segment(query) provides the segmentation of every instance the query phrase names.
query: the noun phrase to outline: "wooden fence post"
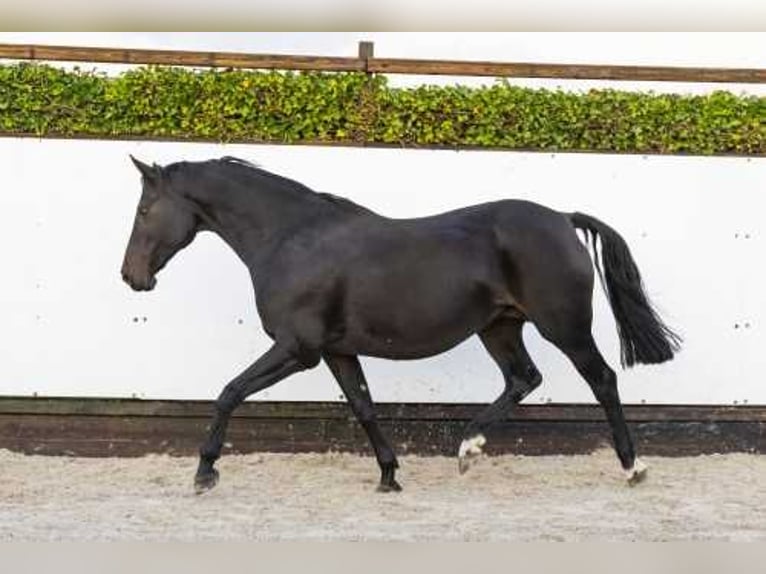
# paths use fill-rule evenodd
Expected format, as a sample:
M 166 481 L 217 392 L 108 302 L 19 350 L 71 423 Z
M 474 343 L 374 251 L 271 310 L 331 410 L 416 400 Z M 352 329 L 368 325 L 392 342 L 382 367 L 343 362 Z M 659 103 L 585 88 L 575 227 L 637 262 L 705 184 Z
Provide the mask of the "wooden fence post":
M 369 60 L 374 57 L 374 43 L 370 41 L 360 41 L 358 47 L 358 55 L 359 59 L 363 61 L 363 68 L 366 73 L 370 74 Z

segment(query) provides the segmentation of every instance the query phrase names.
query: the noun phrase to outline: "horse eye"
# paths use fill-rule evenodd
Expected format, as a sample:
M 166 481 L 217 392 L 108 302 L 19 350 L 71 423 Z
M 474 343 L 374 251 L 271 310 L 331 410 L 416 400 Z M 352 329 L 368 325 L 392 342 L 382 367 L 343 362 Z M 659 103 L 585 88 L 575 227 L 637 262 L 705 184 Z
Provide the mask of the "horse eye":
M 148 207 L 140 207 L 138 211 L 140 215 L 145 216 L 147 215 L 149 211 Z

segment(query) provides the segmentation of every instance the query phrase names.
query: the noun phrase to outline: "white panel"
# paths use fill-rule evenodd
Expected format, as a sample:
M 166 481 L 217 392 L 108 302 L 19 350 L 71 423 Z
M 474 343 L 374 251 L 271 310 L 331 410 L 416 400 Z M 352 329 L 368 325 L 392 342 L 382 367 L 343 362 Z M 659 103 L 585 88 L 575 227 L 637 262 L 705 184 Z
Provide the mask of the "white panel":
M 122 283 L 119 271 L 140 189 L 138 175 L 128 159 L 128 152 L 157 163 L 236 155 L 256 161 L 264 168 L 296 179 L 316 189 L 343 195 L 386 215 L 404 217 L 431 214 L 461 206 L 507 197 L 528 198 L 558 209 L 583 211 L 599 217 L 617 229 L 630 244 L 651 294 L 667 321 L 685 335 L 684 350 L 673 363 L 620 372 L 620 389 L 625 402 L 766 404 L 766 384 L 762 383 L 766 355 L 761 348 L 766 320 L 766 280 L 762 266 L 765 160 L 759 159 L 351 149 L 292 146 L 225 146 L 200 144 L 0 139 L 0 214 L 0 258 L 4 267 L 0 305 L 0 394 L 27 394 L 207 399 L 215 397 L 224 384 L 270 345 L 260 330 L 246 269 L 221 241 L 210 235 L 201 236 L 162 272 L 155 292 L 135 293 Z M 427 360 L 400 362 L 363 359 L 375 398 L 384 401 L 490 401 L 503 386 L 495 367 L 474 338 L 450 352 Z M 589 390 L 563 356 L 528 327 L 526 334 L 529 349 L 546 381 L 527 401 L 593 401 Z M 325 366 L 289 378 L 256 398 L 279 400 L 338 400 L 340 393 Z M 618 368 L 618 344 L 611 312 L 600 289 L 596 292 L 594 333 L 609 363 Z

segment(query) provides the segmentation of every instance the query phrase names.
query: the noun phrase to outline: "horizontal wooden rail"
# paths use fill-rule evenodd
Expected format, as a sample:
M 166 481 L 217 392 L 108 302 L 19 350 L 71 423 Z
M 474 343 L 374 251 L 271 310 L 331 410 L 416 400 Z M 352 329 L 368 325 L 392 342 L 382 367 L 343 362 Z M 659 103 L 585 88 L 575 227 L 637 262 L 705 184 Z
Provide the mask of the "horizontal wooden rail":
M 543 63 L 513 63 L 474 61 L 374 58 L 372 42 L 360 42 L 358 57 L 337 57 L 196 51 L 160 50 L 8 44 L 0 44 L 0 59 L 128 64 L 152 64 L 182 66 L 329 71 L 337 72 L 362 71 L 373 73 L 461 76 L 478 76 L 590 80 L 738 83 L 766 83 L 766 69 L 694 67 L 591 65 Z
M 385 59 L 370 59 L 368 67 L 369 72 L 396 74 L 445 75 L 507 77 L 557 79 L 636 81 L 697 82 L 729 83 L 766 83 L 766 70 L 756 69 L 638 66 L 592 65 L 530 63 L 502 63 L 498 62 Z
M 138 456 L 153 452 L 194 456 L 211 420 L 214 405 L 209 401 L 166 401 L 117 399 L 0 397 L 0 448 L 35 454 L 94 456 Z M 625 405 L 625 414 L 640 452 L 649 455 L 679 456 L 729 452 L 766 453 L 766 406 Z M 227 437 L 228 452 L 318 452 L 333 450 L 369 453 L 369 442 L 346 403 L 324 402 L 247 402 L 235 411 Z M 520 405 L 512 416 L 488 431 L 488 452 L 492 454 L 513 453 L 533 455 L 586 453 L 609 446 L 610 431 L 599 405 L 568 404 Z M 484 404 L 380 403 L 377 417 L 398 453 L 454 455 L 468 422 L 484 408 Z
M 359 58 L 236 53 L 230 52 L 216 52 L 160 50 L 30 45 L 0 44 L 0 58 L 25 60 L 83 62 L 123 64 L 149 64 L 183 66 L 303 70 L 328 71 L 365 71 L 365 61 Z
M 0 396 L 0 414 L 21 414 L 125 416 L 204 417 L 213 413 L 213 402 L 205 400 L 152 400 L 125 398 L 56 397 Z M 766 423 L 766 405 L 731 405 L 625 404 L 624 409 L 627 420 L 635 422 L 669 421 L 682 422 L 752 422 L 756 421 Z M 346 402 L 306 401 L 246 401 L 234 412 L 233 417 L 288 418 L 347 418 L 352 416 Z M 377 404 L 378 419 L 443 420 L 447 419 L 470 421 L 484 405 L 475 403 L 389 403 L 381 402 Z M 593 421 L 606 421 L 603 410 L 598 404 L 551 403 L 543 405 L 527 404 L 518 405 L 512 419 L 531 421 L 550 420 Z

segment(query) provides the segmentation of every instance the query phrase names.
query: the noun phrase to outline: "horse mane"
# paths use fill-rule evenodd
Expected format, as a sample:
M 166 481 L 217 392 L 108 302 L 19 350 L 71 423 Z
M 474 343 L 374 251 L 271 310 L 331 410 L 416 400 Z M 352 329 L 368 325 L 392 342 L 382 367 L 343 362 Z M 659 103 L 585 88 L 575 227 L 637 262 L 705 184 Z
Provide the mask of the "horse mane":
M 202 162 L 196 165 L 215 165 L 221 167 L 234 167 L 243 168 L 260 176 L 279 181 L 287 186 L 292 191 L 316 198 L 348 211 L 359 213 L 372 213 L 368 209 L 346 198 L 325 192 L 317 192 L 294 180 L 270 172 L 262 168 L 255 163 L 245 159 L 233 156 L 221 156 L 223 157 Z M 167 166 L 172 171 L 180 169 L 187 169 L 192 163 L 183 161 Z
M 252 168 L 260 169 L 257 164 L 248 160 L 233 156 L 224 156 L 215 161 L 221 163 L 236 164 L 241 165 Z

